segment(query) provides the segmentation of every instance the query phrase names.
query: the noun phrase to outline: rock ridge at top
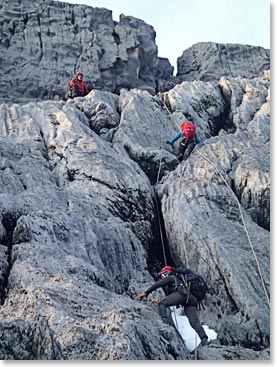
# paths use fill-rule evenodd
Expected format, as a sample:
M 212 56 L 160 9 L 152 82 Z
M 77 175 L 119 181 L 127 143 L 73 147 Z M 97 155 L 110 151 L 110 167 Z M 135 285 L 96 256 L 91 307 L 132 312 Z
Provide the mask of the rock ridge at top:
M 81 69 L 84 74 L 84 79 L 90 88 L 105 90 L 118 94 L 122 88 L 130 89 L 137 88 L 148 91 L 152 94 L 166 91 L 185 80 L 216 80 L 223 76 L 251 78 L 262 75 L 264 69 L 269 69 L 269 51 L 259 47 L 243 45 L 227 45 L 209 42 L 199 43 L 184 51 L 178 59 L 177 76 L 173 76 L 173 68 L 167 58 L 158 56 L 158 48 L 155 41 L 156 33 L 152 26 L 137 18 L 121 14 L 119 22 L 112 20 L 112 11 L 108 9 L 48 0 L 41 0 L 34 2 L 26 0 L 3 0 L 0 7 L 0 64 L 2 72 L 0 76 L 0 101 L 10 102 L 15 101 L 20 102 L 45 99 L 64 99 L 68 88 L 68 81 Z

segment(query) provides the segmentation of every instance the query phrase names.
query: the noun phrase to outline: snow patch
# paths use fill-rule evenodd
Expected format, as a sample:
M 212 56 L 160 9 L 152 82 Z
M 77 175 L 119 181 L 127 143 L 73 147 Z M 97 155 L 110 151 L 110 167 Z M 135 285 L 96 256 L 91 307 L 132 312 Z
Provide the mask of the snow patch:
M 190 352 L 194 351 L 201 342 L 200 338 L 199 337 L 195 331 L 190 325 L 188 319 L 185 315 L 182 315 L 183 311 L 183 309 L 182 308 L 176 309 L 176 307 L 171 307 L 172 315 L 173 320 L 176 327 L 183 339 L 185 343 L 187 348 Z M 214 329 L 210 329 L 208 325 L 203 325 L 203 327 L 207 335 L 209 340 L 212 340 L 217 339 L 217 334 Z

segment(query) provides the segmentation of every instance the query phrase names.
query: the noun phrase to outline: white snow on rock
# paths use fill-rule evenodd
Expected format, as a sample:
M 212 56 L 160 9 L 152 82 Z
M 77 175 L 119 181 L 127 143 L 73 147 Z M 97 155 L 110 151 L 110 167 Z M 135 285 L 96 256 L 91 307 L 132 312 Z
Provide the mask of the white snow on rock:
M 171 307 L 172 313 L 172 317 L 175 325 L 182 337 L 188 350 L 191 352 L 195 350 L 201 342 L 200 338 L 199 337 L 195 331 L 190 325 L 188 319 L 183 313 L 183 309 L 179 308 L 180 309 L 176 309 L 176 307 Z M 211 329 L 207 325 L 203 325 L 203 327 L 208 337 L 208 341 L 217 339 L 217 334 L 215 330 Z

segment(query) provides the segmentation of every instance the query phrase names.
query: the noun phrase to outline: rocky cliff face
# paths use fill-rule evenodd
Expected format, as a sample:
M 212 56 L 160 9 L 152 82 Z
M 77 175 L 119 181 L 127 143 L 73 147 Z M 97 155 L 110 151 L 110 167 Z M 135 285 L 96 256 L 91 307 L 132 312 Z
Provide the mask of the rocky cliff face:
M 218 332 L 220 345 L 204 347 L 198 358 L 212 360 L 216 349 L 217 359 L 268 359 L 270 321 L 267 300 L 253 252 L 250 246 L 235 197 L 239 200 L 247 229 L 261 268 L 261 275 L 269 292 L 269 204 L 270 190 L 269 167 L 269 102 L 269 82 L 263 79 L 221 78 L 218 83 L 202 82 L 184 82 L 168 92 L 154 97 L 144 90 L 122 90 L 119 96 L 107 92 L 93 91 L 87 97 L 63 102 L 48 101 L 23 105 L 0 105 L 1 136 L 0 161 L 1 274 L 0 359 L 66 359 L 181 360 L 190 358 L 174 329 L 164 324 L 151 304 L 137 301 L 136 296 L 154 281 L 150 273 L 159 269 L 163 262 L 153 187 L 159 174 L 158 194 L 167 237 L 167 259 L 176 265 L 180 260 L 205 276 L 211 288 L 200 319 Z M 179 165 L 175 156 L 165 143 L 177 130 L 179 121 L 188 117 L 195 122 L 202 140 L 189 159 Z M 219 173 L 226 179 L 232 190 L 225 185 Z M 13 343 L 15 336 L 21 343 Z
M 47 1 L 32 3 L 23 0 L 2 3 L 0 8 L 1 34 L 1 98 L 20 101 L 63 95 L 72 72 L 80 68 L 103 90 L 95 89 L 88 96 L 66 101 L 34 101 L 23 104 L 1 103 L 0 109 L 0 359 L 137 360 L 187 360 L 191 358 L 175 329 L 165 324 L 158 316 L 156 306 L 147 301 L 139 302 L 136 297 L 153 282 L 152 274 L 163 266 L 166 258 L 168 264 L 184 263 L 203 276 L 211 287 L 200 320 L 218 332 L 218 343 L 205 346 L 198 351 L 198 358 L 206 360 L 224 359 L 269 360 L 270 332 L 270 312 L 268 302 L 270 282 L 270 81 L 253 70 L 244 77 L 224 76 L 230 56 L 221 59 L 222 68 L 218 75 L 214 65 L 212 81 L 194 80 L 175 84 L 170 65 L 166 59 L 157 59 L 154 29 L 136 18 L 122 16 L 118 24 L 113 21 L 109 10 Z M 175 154 L 178 144 L 172 149 L 165 142 L 178 131 L 180 122 L 187 119 L 195 123 L 201 141 L 188 160 L 179 164 Z M 162 80 L 170 81 L 172 90 L 153 96 L 157 79 L 161 90 L 169 88 Z M 258 70 L 269 67 L 257 55 Z M 229 67 L 233 75 L 241 74 L 242 67 Z M 248 65 L 237 54 L 233 64 Z M 203 79 L 203 71 L 199 70 L 193 79 Z M 165 246 L 165 254 L 161 245 L 161 232 Z M 149 90 L 129 89 L 135 86 Z M 163 297 L 161 291 L 152 295 Z
M 68 83 L 78 70 L 83 70 L 85 80 L 90 88 L 105 90 L 118 94 L 121 88 L 137 88 L 148 91 L 153 95 L 158 91 L 162 92 L 167 91 L 184 80 L 216 80 L 223 76 L 240 76 L 248 78 L 261 75 L 265 69 L 269 69 L 269 51 L 259 47 L 202 43 L 193 46 L 184 52 L 178 60 L 177 78 L 173 76 L 173 68 L 167 59 L 158 57 L 158 49 L 154 39 L 156 35 L 153 27 L 134 17 L 121 15 L 119 23 L 112 20 L 112 11 L 104 8 L 95 8 L 83 5 L 76 5 L 48 0 L 39 0 L 34 3 L 27 0 L 3 0 L 0 6 L 0 64 L 2 72 L 0 76 L 0 101 L 9 102 L 22 102 L 45 99 L 64 99 L 68 89 Z
M 97 8 L 81 5 L 75 5 L 47 0 L 39 0 L 35 4 L 25 0 L 17 0 L 11 1 L 5 0 L 0 7 L 1 41 L 0 45 L 1 55 L 0 63 L 2 71 L 0 81 L 1 99 L 8 100 L 13 96 L 16 101 L 26 98 L 51 99 L 55 96 L 64 97 L 68 87 L 68 82 L 80 68 L 84 73 L 84 78 L 91 87 L 103 89 L 117 93 L 121 87 L 130 88 L 138 87 L 154 93 L 156 89 L 156 74 L 158 61 L 155 34 L 153 27 L 138 19 L 122 15 L 118 23 L 112 20 L 112 11 L 104 8 Z
M 201 42 L 196 44 L 184 51 L 177 61 L 177 78 L 180 80 L 188 80 L 186 81 L 200 80 L 207 81 L 219 79 L 221 76 L 232 77 L 240 76 L 246 78 L 254 78 L 258 76 L 263 76 L 265 70 L 270 69 L 270 50 L 259 47 L 236 44 L 223 44 L 208 42 Z

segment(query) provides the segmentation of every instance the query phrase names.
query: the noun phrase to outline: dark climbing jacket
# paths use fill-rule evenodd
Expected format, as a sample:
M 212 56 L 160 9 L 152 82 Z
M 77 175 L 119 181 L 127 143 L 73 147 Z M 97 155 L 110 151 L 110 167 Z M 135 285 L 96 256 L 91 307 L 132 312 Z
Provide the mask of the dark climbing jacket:
M 147 295 L 159 288 L 163 288 L 165 292 L 166 295 L 170 294 L 177 290 L 178 286 L 182 284 L 182 280 L 181 280 L 177 277 L 174 275 L 170 275 L 166 277 L 162 279 L 161 279 L 156 282 L 145 291 L 145 292 Z

